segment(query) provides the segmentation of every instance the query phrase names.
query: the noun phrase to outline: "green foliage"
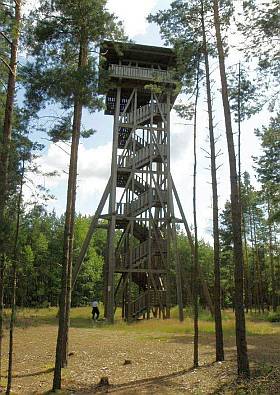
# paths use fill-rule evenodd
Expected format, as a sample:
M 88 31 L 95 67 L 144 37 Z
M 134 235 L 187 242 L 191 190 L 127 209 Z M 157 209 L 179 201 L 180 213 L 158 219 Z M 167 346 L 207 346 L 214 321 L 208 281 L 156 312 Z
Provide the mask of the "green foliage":
M 42 206 L 36 206 L 30 211 L 22 214 L 22 220 L 19 244 L 18 287 L 18 304 L 22 306 L 41 306 L 47 305 L 57 306 L 60 292 L 60 282 L 62 245 L 63 239 L 64 217 L 57 217 L 54 212 L 48 214 Z M 73 305 L 83 305 L 87 304 L 94 298 L 101 300 L 103 295 L 103 275 L 104 257 L 106 246 L 106 231 L 102 230 L 98 230 L 95 234 L 89 248 L 87 256 L 81 270 L 73 294 L 72 301 Z M 79 216 L 76 219 L 75 242 L 74 249 L 75 253 L 74 260 L 77 257 L 89 226 L 91 218 Z M 10 267 L 9 260 L 7 260 L 6 282 L 8 282 L 10 274 Z M 6 303 L 9 303 L 10 297 L 10 289 L 7 287 L 6 298 Z
M 245 269 L 246 305 L 252 307 L 254 306 L 260 310 L 272 304 L 272 300 L 273 294 L 279 294 L 279 286 L 280 274 L 277 264 L 278 247 L 279 243 L 277 237 L 278 229 L 276 222 L 272 225 L 269 225 L 271 221 L 267 212 L 267 194 L 260 190 L 256 190 L 252 184 L 248 173 L 244 172 L 241 186 L 241 190 L 243 229 L 242 227 Z M 228 201 L 221 215 L 221 227 L 220 231 L 221 241 L 221 274 L 222 292 L 225 306 L 230 306 L 234 297 L 233 288 L 233 266 L 232 262 L 233 256 L 233 241 L 231 215 L 231 209 Z M 272 279 L 272 269 L 274 278 L 274 286 Z
M 273 118 L 271 118 L 268 128 L 263 126 L 261 130 L 256 130 L 256 134 L 260 139 L 261 145 L 263 150 L 259 158 L 255 158 L 255 162 L 257 163 L 257 168 L 258 180 L 261 182 L 265 197 L 268 199 L 270 206 L 270 210 L 269 221 L 279 223 L 280 221 L 280 113 Z
M 96 49 L 104 39 L 119 39 L 123 37 L 121 26 L 114 15 L 109 13 L 106 9 L 106 0 L 98 0 L 94 2 L 87 0 L 77 2 L 73 1 L 57 0 L 53 1 L 41 0 L 39 8 L 31 13 L 27 27 L 26 44 L 34 60 L 28 63 L 24 70 L 24 81 L 26 89 L 26 101 L 29 107 L 35 113 L 48 103 L 58 103 L 65 109 L 69 109 L 74 105 L 74 100 L 78 100 L 92 112 L 102 107 L 102 101 L 98 94 L 98 59 L 96 55 Z M 80 47 L 82 40 L 88 48 L 89 53 L 86 65 L 78 69 Z M 60 125 L 65 130 L 69 129 L 59 122 L 57 129 Z M 69 114 L 67 114 L 67 123 L 69 127 Z
M 148 20 L 156 23 L 159 25 L 161 35 L 167 45 L 173 46 L 177 57 L 177 69 L 178 77 L 182 80 L 183 89 L 189 92 L 192 90 L 196 73 L 198 59 L 200 56 L 200 49 L 201 45 L 198 38 L 199 33 L 200 21 L 196 14 L 199 10 L 197 2 L 191 6 L 188 2 L 179 1 L 172 2 L 169 9 L 159 11 L 154 15 L 149 15 Z
M 272 0 L 268 2 L 261 2 L 257 0 L 249 0 L 243 2 L 244 24 L 239 24 L 240 29 L 246 38 L 247 44 L 244 49 L 248 58 L 252 55 L 258 59 L 259 65 L 259 70 L 263 82 L 266 75 L 266 83 L 271 89 L 275 88 L 275 92 L 270 95 L 269 100 L 271 108 L 274 108 L 277 101 L 279 106 L 279 85 L 280 75 L 279 46 L 280 24 L 280 4 L 278 0 Z
M 191 104 L 180 104 L 174 105 L 174 109 L 180 117 L 186 120 L 190 120 L 193 118 L 194 112 L 194 107 L 193 103 L 189 103 Z
M 278 312 L 273 312 L 269 313 L 268 318 L 267 318 L 269 322 L 276 322 L 280 323 L 280 310 L 276 311 Z
M 81 270 L 77 280 L 72 300 L 74 305 L 88 304 L 94 297 L 101 301 L 103 298 L 103 270 L 107 236 L 106 231 L 100 229 L 94 234 Z M 74 256 L 74 261 L 81 248 L 81 246 L 86 236 L 90 223 L 90 218 L 82 216 L 77 216 L 75 224 L 75 242 L 74 249 L 76 253 Z
M 276 322 L 280 322 L 280 310 L 278 307 L 277 311 L 274 312 L 268 311 L 264 313 L 259 313 L 253 312 L 255 313 L 250 313 L 250 318 L 256 321 L 263 321 Z
M 253 115 L 260 111 L 262 106 L 261 100 L 263 97 L 260 90 L 260 86 L 257 87 L 257 82 L 255 81 L 252 82 L 249 78 L 247 73 L 240 67 L 240 84 L 239 81 L 239 77 L 235 66 L 235 71 L 232 71 L 232 73 L 228 79 L 229 87 L 229 92 L 231 109 L 234 115 L 235 121 L 238 122 L 238 113 L 240 110 L 240 120 L 241 122 L 249 118 Z
M 211 1 L 205 0 L 186 1 L 180 0 L 176 0 L 171 2 L 169 9 L 159 11 L 155 14 L 148 17 L 148 22 L 154 22 L 159 25 L 161 36 L 165 40 L 165 44 L 173 46 L 177 57 L 177 77 L 181 80 L 184 92 L 191 94 L 194 88 L 197 66 L 203 54 L 202 16 L 203 13 L 206 26 L 206 31 L 211 30 L 213 26 L 212 19 L 213 5 Z M 221 1 L 221 21 L 222 27 L 226 30 L 229 24 L 233 14 L 234 8 L 232 1 Z M 216 46 L 209 34 L 208 48 L 207 49 L 210 56 L 216 57 Z M 201 67 L 200 73 L 204 73 Z

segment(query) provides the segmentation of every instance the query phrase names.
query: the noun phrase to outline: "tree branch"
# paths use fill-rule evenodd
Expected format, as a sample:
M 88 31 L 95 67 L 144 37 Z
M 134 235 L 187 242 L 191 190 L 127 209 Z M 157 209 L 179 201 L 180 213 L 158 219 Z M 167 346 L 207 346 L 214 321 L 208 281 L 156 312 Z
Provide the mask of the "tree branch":
M 0 81 L 1 86 L 2 85 L 6 92 L 7 92 L 7 87 L 5 83 L 1 80 Z
M 5 33 L 1 31 L 0 34 L 1 35 L 2 35 L 9 44 L 12 45 L 12 41 L 7 37 Z
M 15 74 L 10 65 L 6 62 L 4 58 L 0 57 L 0 59 L 6 66 L 13 75 L 14 77 L 15 75 Z

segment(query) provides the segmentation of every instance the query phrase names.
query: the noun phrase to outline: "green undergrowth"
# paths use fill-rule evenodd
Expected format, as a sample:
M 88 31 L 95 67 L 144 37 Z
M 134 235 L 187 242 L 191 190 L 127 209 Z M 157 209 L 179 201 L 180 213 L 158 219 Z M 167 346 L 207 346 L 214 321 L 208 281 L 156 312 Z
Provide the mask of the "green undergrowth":
M 115 317 L 115 322 L 114 326 L 107 323 L 103 318 L 103 308 L 100 309 L 100 320 L 94 323 L 91 318 L 91 306 L 86 307 L 72 308 L 71 313 L 71 328 L 100 329 L 108 331 L 112 331 L 132 332 L 140 334 L 152 334 L 161 336 L 165 334 L 169 335 L 172 334 L 193 334 L 193 322 L 191 309 L 185 309 L 185 322 L 179 322 L 178 317 L 178 308 L 173 308 L 171 312 L 171 319 L 166 320 L 153 318 L 149 320 L 138 320 L 128 324 L 121 319 L 121 310 L 117 309 Z M 52 308 L 32 309 L 18 309 L 16 325 L 20 328 L 26 328 L 31 326 L 52 325 L 57 325 L 57 308 L 51 307 Z M 280 325 L 269 321 L 270 313 L 261 315 L 250 312 L 247 316 L 247 331 L 248 335 L 267 335 L 280 334 Z M 214 334 L 214 319 L 208 311 L 204 310 L 200 310 L 199 315 L 199 330 L 201 334 Z M 223 327 L 225 335 L 233 336 L 235 333 L 235 322 L 234 313 L 230 310 L 222 311 Z M 8 327 L 9 315 L 10 311 L 6 311 L 6 328 Z
M 278 308 L 276 312 L 272 311 L 258 312 L 251 312 L 250 311 L 249 316 L 252 320 L 259 321 L 266 321 L 271 322 L 280 323 L 280 308 Z

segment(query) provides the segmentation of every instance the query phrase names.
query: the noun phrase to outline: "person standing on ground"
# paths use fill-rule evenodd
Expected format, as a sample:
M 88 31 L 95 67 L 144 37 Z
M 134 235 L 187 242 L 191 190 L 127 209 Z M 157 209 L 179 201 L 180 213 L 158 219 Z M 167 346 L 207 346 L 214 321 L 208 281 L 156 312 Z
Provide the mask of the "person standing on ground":
M 97 301 L 93 301 L 92 304 L 92 319 L 94 320 L 98 320 L 99 316 L 100 312 L 99 314 L 98 302 Z M 96 314 L 96 319 L 95 317 Z

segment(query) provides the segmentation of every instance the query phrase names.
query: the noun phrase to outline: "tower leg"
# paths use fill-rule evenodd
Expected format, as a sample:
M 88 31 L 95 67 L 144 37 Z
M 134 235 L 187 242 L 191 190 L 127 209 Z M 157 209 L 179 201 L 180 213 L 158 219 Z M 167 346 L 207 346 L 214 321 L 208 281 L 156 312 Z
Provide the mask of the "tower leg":
M 115 112 L 113 134 L 113 148 L 112 153 L 111 176 L 111 188 L 109 206 L 109 215 L 111 216 L 110 220 L 109 229 L 109 233 L 108 264 L 107 262 L 108 270 L 108 275 L 107 298 L 107 318 L 109 322 L 113 323 L 114 321 L 115 302 L 114 299 L 114 281 L 115 259 L 115 245 L 114 241 L 115 237 L 116 219 L 116 196 L 117 174 L 117 161 L 118 139 L 118 129 L 120 109 L 121 88 L 117 87 L 117 92 Z

